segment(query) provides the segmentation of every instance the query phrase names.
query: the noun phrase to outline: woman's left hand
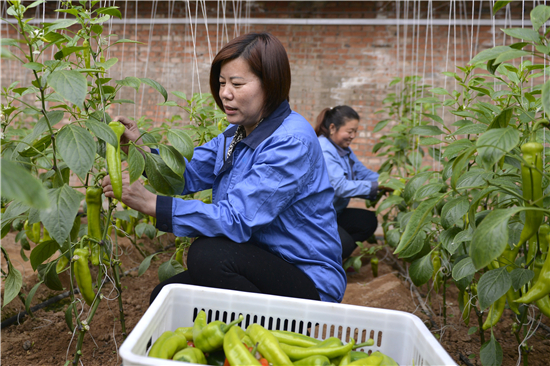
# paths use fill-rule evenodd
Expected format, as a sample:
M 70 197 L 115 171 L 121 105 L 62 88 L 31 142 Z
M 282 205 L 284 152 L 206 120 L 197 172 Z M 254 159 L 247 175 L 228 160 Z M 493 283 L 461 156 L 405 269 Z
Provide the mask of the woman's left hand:
M 387 193 L 385 192 L 389 193 L 394 192 L 394 189 L 392 188 L 380 185 L 378 186 L 378 190 L 382 192 L 383 193 Z
M 152 217 L 156 217 L 156 204 L 157 196 L 145 188 L 141 182 L 137 181 L 132 184 L 130 184 L 129 172 L 122 172 L 122 194 L 121 201 L 129 207 Z M 103 178 L 102 185 L 105 196 L 111 198 L 115 198 L 111 184 L 110 178 L 108 175 Z

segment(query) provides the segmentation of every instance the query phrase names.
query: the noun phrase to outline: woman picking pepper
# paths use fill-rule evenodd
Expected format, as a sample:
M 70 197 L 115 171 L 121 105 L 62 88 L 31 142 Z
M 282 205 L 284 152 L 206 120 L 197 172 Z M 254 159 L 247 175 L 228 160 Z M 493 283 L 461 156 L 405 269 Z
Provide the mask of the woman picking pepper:
M 198 237 L 189 248 L 187 263 L 189 269 L 156 286 L 151 296 L 152 302 L 165 284 L 178 283 L 335 302 L 342 300 L 346 285 L 335 213 L 332 205 L 333 191 L 315 132 L 305 118 L 290 109 L 289 94 L 291 81 L 290 67 L 285 49 L 278 39 L 267 33 L 242 35 L 226 44 L 213 61 L 210 76 L 210 87 L 217 104 L 224 111 L 231 126 L 223 133 L 204 145 L 196 148 L 192 159 L 187 163 L 184 177 L 186 185 L 182 195 L 212 188 L 213 204 L 155 195 L 138 182 L 130 185 L 127 174 L 123 175 L 122 201 L 130 207 L 156 218 L 158 229 L 183 237 Z M 117 117 L 127 127 L 120 142 L 136 141 L 140 135 L 135 122 L 123 117 Z M 107 176 L 102 183 L 106 197 L 115 197 Z
M 327 166 L 330 181 L 335 191 L 333 203 L 337 213 L 337 223 L 342 245 L 342 258 L 344 259 L 350 256 L 357 246 L 356 241 L 363 242 L 373 235 L 378 225 L 377 217 L 373 211 L 347 207 L 352 197 L 357 197 L 369 199 L 375 199 L 380 188 L 377 181 L 379 175 L 365 167 L 358 159 L 350 147 L 351 141 L 356 137 L 359 123 L 359 116 L 355 110 L 348 106 L 343 105 L 332 108 L 325 108 L 318 116 L 315 130 L 319 140 Z

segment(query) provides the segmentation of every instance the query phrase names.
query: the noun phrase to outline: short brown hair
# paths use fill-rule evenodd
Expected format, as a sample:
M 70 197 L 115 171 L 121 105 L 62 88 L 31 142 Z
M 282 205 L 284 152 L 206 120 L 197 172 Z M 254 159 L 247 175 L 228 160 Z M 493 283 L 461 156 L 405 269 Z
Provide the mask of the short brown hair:
M 248 64 L 252 71 L 261 81 L 263 90 L 265 94 L 265 105 L 262 112 L 262 117 L 266 117 L 272 113 L 284 100 L 289 100 L 289 94 L 291 82 L 291 75 L 288 57 L 285 49 L 281 42 L 275 37 L 268 33 L 247 33 L 232 40 L 223 47 L 213 60 L 210 75 L 210 84 L 211 92 L 218 106 L 223 110 L 223 104 L 219 95 L 220 85 L 219 78 L 222 65 L 224 62 L 242 57 Z

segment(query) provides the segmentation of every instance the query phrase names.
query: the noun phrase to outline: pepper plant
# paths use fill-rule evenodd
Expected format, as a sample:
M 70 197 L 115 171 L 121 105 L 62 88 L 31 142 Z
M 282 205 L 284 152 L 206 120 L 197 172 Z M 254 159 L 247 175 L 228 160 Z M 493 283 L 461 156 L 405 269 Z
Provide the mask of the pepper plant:
M 20 85 L 16 82 L 2 89 L 1 119 L 2 207 L 1 237 L 5 236 L 12 227 L 20 230 L 17 240 L 21 242 L 23 259 L 27 259 L 25 251 L 30 250 L 29 258 L 33 269 L 38 272 L 40 282 L 26 294 L 22 293 L 22 275 L 10 262 L 6 251 L 1 248 L 9 270 L 5 274 L 3 307 L 19 296 L 29 313 L 32 299 L 38 287 L 44 285 L 54 290 L 63 290 L 57 271 L 68 271 L 70 278 L 70 303 L 66 310 L 67 326 L 78 336 L 72 364 L 78 364 L 85 334 L 90 328 L 95 313 L 103 298 L 102 293 L 107 275 L 115 281 L 123 337 L 126 333 L 122 301 L 118 242 L 110 234 L 116 222 L 115 212 L 116 202 L 101 195 L 100 180 L 107 174 L 106 163 L 112 176 L 120 174 L 119 139 L 111 124 L 110 109 L 113 104 L 134 102 L 115 98 L 122 87 L 131 87 L 137 90 L 144 84 L 154 88 L 167 100 L 167 92 L 159 83 L 147 78 L 127 77 L 121 80 L 112 80 L 107 71 L 119 61 L 114 57 L 106 59 L 108 49 L 116 44 L 137 42 L 124 39 L 108 42 L 114 34 L 104 34 L 103 24 L 112 17 L 122 17 L 118 7 L 98 7 L 99 1 L 61 1 L 57 12 L 66 13 L 67 18 L 50 23 L 31 25 L 25 15 L 46 0 L 38 0 L 25 7 L 19 0 L 10 0 L 7 13 L 13 23 L 6 21 L 18 35 L 17 39 L 2 39 L 1 56 L 10 58 L 32 71 L 33 79 L 29 85 Z M 173 145 L 160 145 L 156 134 L 143 131 L 144 145 L 159 148 L 159 154 L 144 153 L 143 146 L 132 143 L 128 145 L 128 155 L 122 154 L 132 182 L 139 180 L 145 170 L 151 189 L 164 194 L 176 194 L 183 189 L 184 153 L 193 149 L 191 138 L 182 131 L 179 139 L 168 139 Z M 85 207 L 87 226 L 80 227 L 80 207 Z M 48 50 L 53 50 L 53 59 L 47 59 Z M 91 271 L 88 258 L 97 270 Z M 36 244 L 31 251 L 30 240 Z
M 544 81 L 548 71 L 545 65 L 530 60 L 548 59 L 550 54 L 548 34 L 540 33 L 541 26 L 550 18 L 550 6 L 539 5 L 530 13 L 533 29 L 515 28 L 502 30 L 508 35 L 523 41 L 507 46 L 498 46 L 481 52 L 457 72 L 444 73 L 457 81 L 458 89 L 451 92 L 441 88 L 432 88 L 430 92 L 443 97 L 438 101 L 456 119 L 449 127 L 442 119 L 424 116 L 419 126 L 411 129 L 410 135 L 426 138 L 437 138 L 441 153 L 437 159 L 442 168 L 420 172 L 408 179 L 401 195 L 391 197 L 380 204 L 379 211 L 389 209 L 390 227 L 386 234 L 387 240 L 400 258 L 411 263 L 407 270 L 416 287 L 431 283 L 435 291 L 442 291 L 444 303 L 447 285 L 456 285 L 459 291 L 459 302 L 464 323 L 468 326 L 472 309 L 477 317 L 477 327 L 482 345 L 479 353 L 482 365 L 502 364 L 502 349 L 493 331 L 507 306 L 516 316 L 512 331 L 517 340 L 523 365 L 528 365 L 530 324 L 542 316 L 550 316 L 550 260 L 548 254 L 550 203 L 550 149 L 544 147 L 550 143 L 549 123 L 550 109 L 550 82 Z M 486 340 L 485 330 L 491 332 Z

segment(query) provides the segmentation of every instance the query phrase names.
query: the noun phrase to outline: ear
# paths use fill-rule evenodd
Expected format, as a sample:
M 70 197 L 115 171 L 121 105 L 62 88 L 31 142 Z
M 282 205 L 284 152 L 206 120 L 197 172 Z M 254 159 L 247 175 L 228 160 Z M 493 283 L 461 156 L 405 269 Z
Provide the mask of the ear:
M 337 129 L 334 123 L 331 123 L 329 127 L 330 136 L 331 135 L 332 135 L 337 132 Z

